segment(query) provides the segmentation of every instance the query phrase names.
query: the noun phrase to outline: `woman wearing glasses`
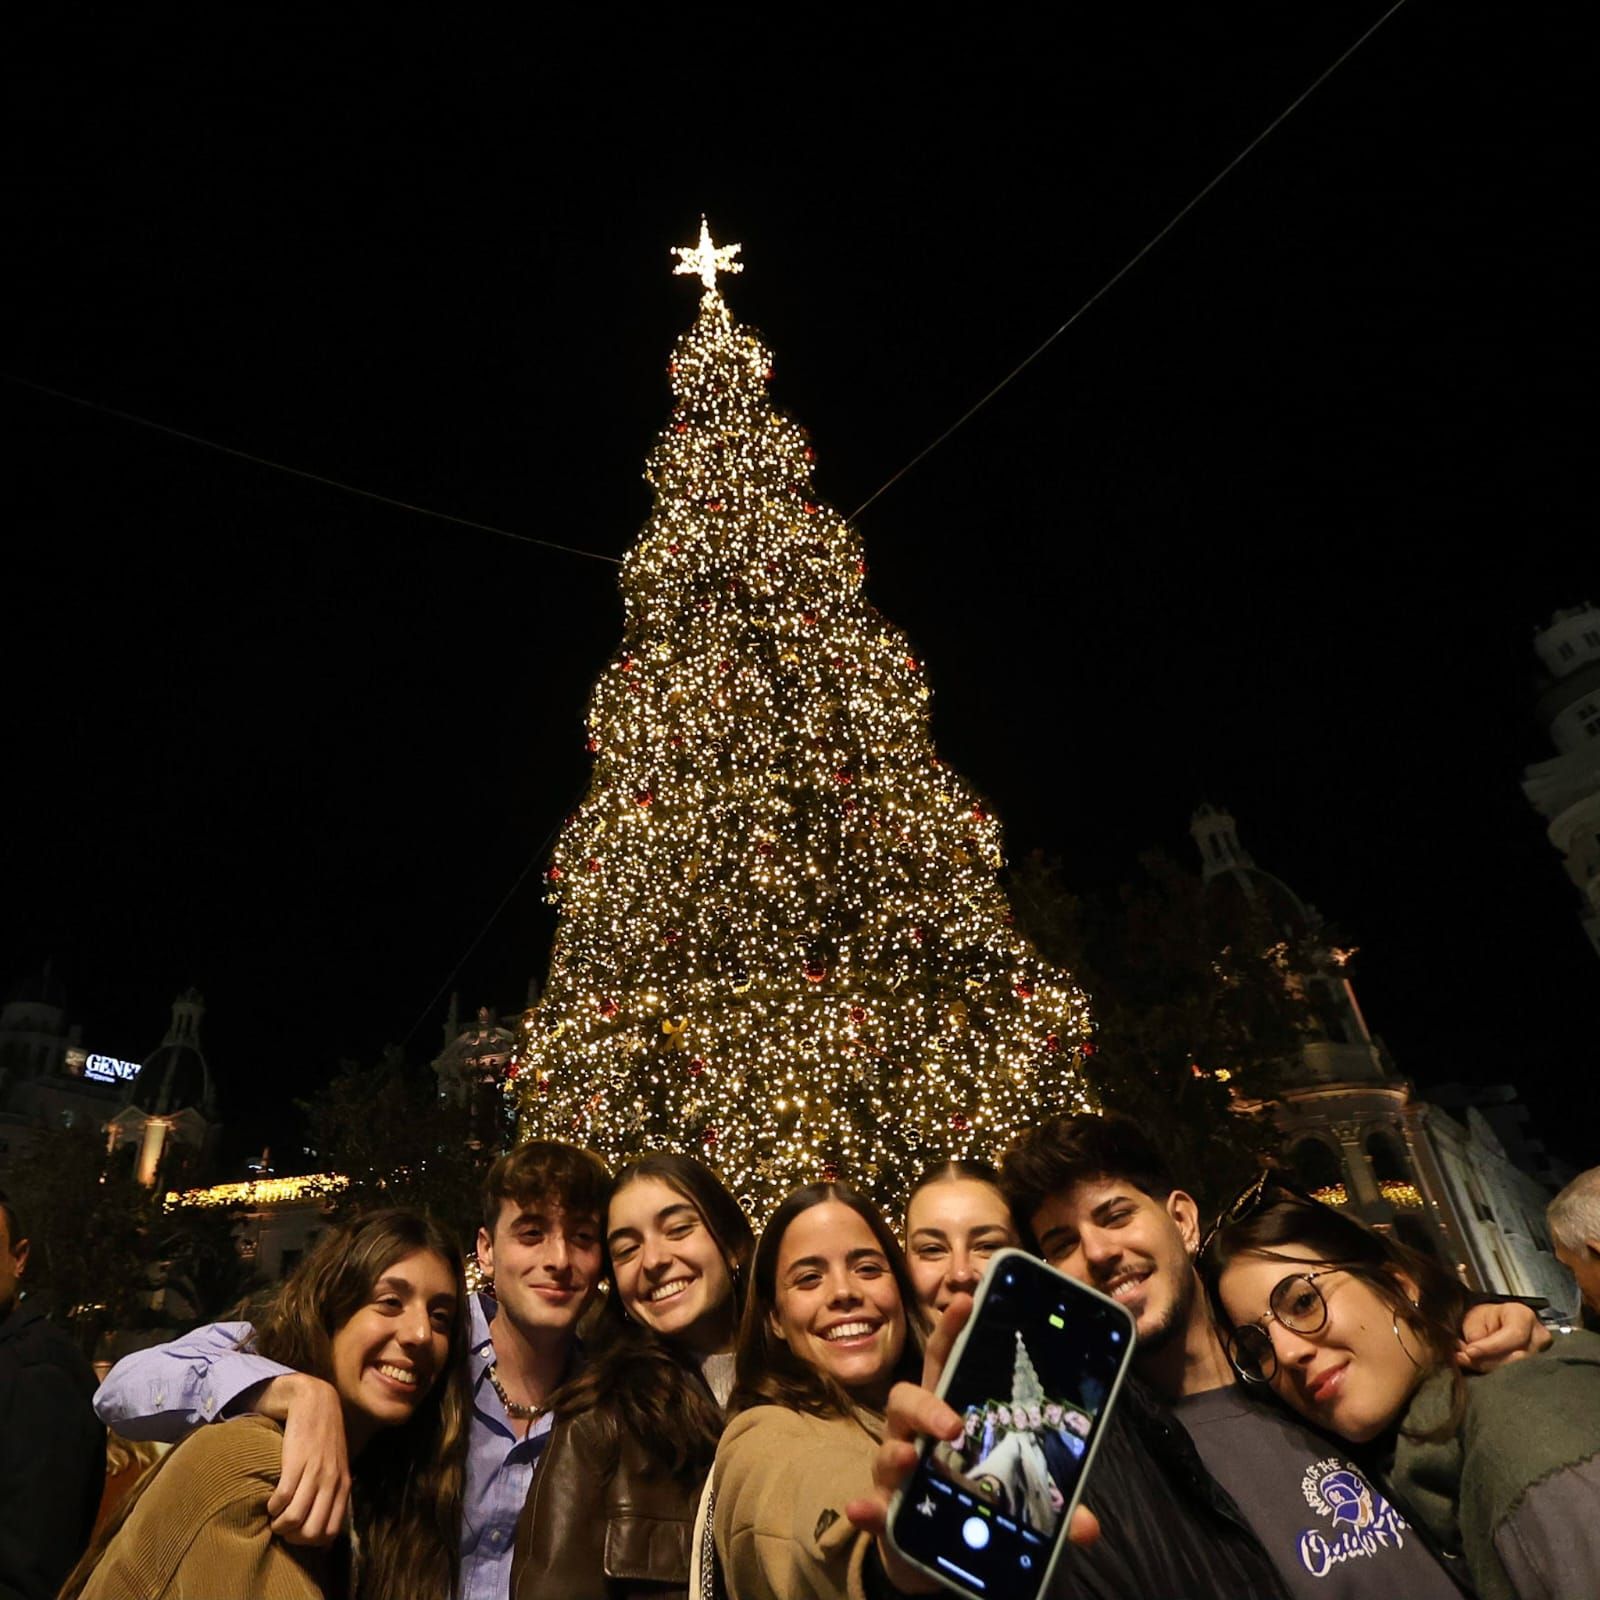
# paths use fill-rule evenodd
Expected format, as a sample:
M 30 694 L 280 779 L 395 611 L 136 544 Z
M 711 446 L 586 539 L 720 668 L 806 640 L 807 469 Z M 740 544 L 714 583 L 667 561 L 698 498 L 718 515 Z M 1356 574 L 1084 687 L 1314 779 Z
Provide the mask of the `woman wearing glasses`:
M 1387 1239 L 1330 1207 L 1267 1184 L 1212 1232 L 1200 1264 L 1227 1333 L 1229 1357 L 1244 1382 L 1272 1393 L 1307 1420 L 1371 1451 L 1371 1468 L 1385 1478 L 1398 1504 L 1446 1551 L 1461 1557 L 1482 1600 L 1590 1600 L 1600 1593 L 1600 1337 L 1579 1333 L 1559 1340 L 1546 1352 L 1479 1377 L 1464 1377 L 1455 1360 L 1467 1293 L 1440 1265 Z

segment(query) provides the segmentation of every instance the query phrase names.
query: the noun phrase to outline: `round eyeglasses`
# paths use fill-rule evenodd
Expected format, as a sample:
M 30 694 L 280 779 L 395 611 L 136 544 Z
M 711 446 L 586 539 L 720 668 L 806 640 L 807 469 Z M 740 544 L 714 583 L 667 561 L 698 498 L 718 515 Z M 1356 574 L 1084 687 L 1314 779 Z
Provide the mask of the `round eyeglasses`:
M 1232 1367 L 1246 1383 L 1267 1384 L 1277 1374 L 1278 1358 L 1270 1333 L 1264 1325 L 1269 1317 L 1287 1330 L 1303 1335 L 1315 1334 L 1324 1328 L 1328 1319 L 1328 1306 L 1315 1280 L 1346 1269 L 1332 1267 L 1312 1272 L 1292 1274 L 1281 1279 L 1272 1290 L 1265 1315 L 1254 1322 L 1236 1327 L 1228 1339 L 1227 1351 Z

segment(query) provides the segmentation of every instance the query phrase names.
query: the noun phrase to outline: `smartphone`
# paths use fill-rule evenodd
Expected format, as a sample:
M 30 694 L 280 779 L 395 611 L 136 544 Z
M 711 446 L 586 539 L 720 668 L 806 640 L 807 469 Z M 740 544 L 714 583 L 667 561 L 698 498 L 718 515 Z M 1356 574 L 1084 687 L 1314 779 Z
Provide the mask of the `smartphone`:
M 891 1502 L 888 1523 L 889 1542 L 902 1557 L 961 1594 L 1037 1600 L 1048 1584 L 1135 1344 L 1135 1320 L 1122 1305 L 1019 1250 L 1007 1249 L 993 1256 L 971 1314 L 943 1371 L 938 1393 L 966 1422 L 957 1442 L 923 1440 L 918 1465 Z

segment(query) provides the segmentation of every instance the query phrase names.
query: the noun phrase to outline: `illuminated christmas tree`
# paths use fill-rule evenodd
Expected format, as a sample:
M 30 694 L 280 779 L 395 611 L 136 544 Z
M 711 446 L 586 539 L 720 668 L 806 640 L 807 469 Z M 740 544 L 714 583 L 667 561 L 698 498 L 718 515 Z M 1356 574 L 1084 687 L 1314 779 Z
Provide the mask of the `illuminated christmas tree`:
M 1016 930 L 1000 887 L 1001 829 L 983 800 L 936 756 L 929 733 L 924 663 L 865 598 L 859 535 L 815 494 L 807 433 L 770 404 L 771 356 L 755 333 L 734 321 L 715 284 L 741 247 L 715 247 L 703 223 L 699 246 L 674 252 L 704 286 L 697 319 L 671 356 L 672 419 L 647 460 L 655 508 L 624 563 L 625 639 L 594 689 L 586 723 L 595 765 L 589 794 L 562 830 L 546 879 L 560 915 L 544 997 L 525 1017 L 514 1078 L 523 1137 L 557 1137 L 592 1146 L 614 1162 L 645 1148 L 676 1147 L 703 1156 L 758 1217 L 795 1183 L 840 1173 L 893 1205 L 918 1166 L 940 1155 L 993 1155 L 1039 1115 L 1089 1104 L 1075 1065 L 1089 1025 L 1085 1000 L 1066 974 L 1044 963 Z

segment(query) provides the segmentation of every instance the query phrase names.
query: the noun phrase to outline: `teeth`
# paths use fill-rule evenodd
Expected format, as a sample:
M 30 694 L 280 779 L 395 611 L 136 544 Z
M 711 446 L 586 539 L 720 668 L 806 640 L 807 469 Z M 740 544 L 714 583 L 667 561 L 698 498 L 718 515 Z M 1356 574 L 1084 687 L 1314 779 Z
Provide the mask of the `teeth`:
M 676 1280 L 660 1285 L 649 1294 L 648 1300 L 653 1302 L 674 1296 L 684 1291 L 689 1285 L 690 1280 Z
M 837 1326 L 827 1331 L 824 1337 L 831 1341 L 868 1335 L 873 1332 L 873 1325 L 867 1322 L 853 1322 Z
M 378 1363 L 377 1369 L 380 1373 L 397 1382 L 410 1386 L 415 1386 L 418 1380 L 417 1375 L 414 1371 L 406 1369 L 387 1363 Z
M 1127 1276 L 1119 1280 L 1108 1291 L 1111 1297 L 1115 1299 L 1125 1299 L 1138 1290 L 1144 1280 L 1142 1276 Z

